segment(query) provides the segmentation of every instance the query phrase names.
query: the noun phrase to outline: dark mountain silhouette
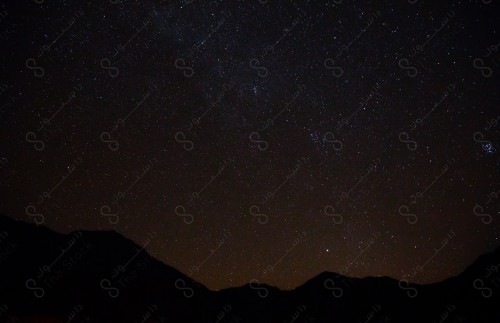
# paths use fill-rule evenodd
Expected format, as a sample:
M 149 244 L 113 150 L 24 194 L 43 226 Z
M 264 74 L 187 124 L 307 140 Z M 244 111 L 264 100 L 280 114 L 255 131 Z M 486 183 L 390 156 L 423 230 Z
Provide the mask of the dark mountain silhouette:
M 291 291 L 282 291 L 277 288 L 252 282 L 241 287 L 212 291 L 180 272 L 149 256 L 144 248 L 114 232 L 77 231 L 67 235 L 60 234 L 47 229 L 0 216 L 0 321 L 15 322 L 359 322 L 363 323 L 390 322 L 500 322 L 500 247 L 494 252 L 480 257 L 460 275 L 435 284 L 417 285 L 387 277 L 350 278 L 334 273 L 324 272 Z

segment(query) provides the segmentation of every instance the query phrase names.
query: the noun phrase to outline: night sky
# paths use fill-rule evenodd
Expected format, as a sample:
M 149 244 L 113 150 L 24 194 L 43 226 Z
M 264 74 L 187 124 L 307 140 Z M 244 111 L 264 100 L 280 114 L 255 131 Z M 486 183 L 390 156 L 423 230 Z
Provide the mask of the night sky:
M 146 248 L 151 255 L 215 290 L 257 281 L 290 290 L 325 270 L 355 277 L 387 276 L 419 283 L 435 282 L 460 273 L 480 255 L 500 246 L 500 108 L 500 36 L 498 32 L 498 5 L 491 1 L 395 1 L 391 4 L 374 1 L 173 1 L 49 1 L 1 2 L 0 132 L 0 212 L 16 219 L 47 226 L 62 233 L 77 230 L 115 230 Z

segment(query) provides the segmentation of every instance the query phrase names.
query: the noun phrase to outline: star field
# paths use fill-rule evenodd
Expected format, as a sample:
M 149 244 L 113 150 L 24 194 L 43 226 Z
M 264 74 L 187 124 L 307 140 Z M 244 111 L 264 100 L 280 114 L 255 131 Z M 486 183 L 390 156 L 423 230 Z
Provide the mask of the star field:
M 130 3 L 121 0 L 97 2 L 38 1 L 1 4 L 2 73 L 1 78 L 0 212 L 24 221 L 46 225 L 62 233 L 77 230 L 115 230 L 139 244 L 154 234 L 146 248 L 151 255 L 189 275 L 213 290 L 241 285 L 255 280 L 289 290 L 325 270 L 355 277 L 388 276 L 420 283 L 435 282 L 459 273 L 478 256 L 499 246 L 499 101 L 500 43 L 495 5 L 486 1 L 451 1 L 431 3 L 418 0 L 385 4 L 353 1 L 306 2 L 262 1 L 148 1 Z

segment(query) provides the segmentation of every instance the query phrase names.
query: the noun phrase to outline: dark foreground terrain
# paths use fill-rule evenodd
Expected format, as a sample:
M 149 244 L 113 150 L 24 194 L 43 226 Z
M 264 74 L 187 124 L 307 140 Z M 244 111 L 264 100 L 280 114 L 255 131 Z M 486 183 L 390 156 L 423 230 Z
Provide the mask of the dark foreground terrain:
M 13 322 L 362 322 L 500 322 L 500 247 L 493 253 L 481 256 L 460 275 L 432 285 L 416 285 L 386 277 L 357 279 L 326 272 L 319 275 L 291 291 L 282 291 L 273 287 L 251 283 L 245 286 L 218 291 L 212 291 L 178 271 L 149 256 L 142 247 L 114 232 L 99 232 L 79 231 L 65 235 L 0 215 L 0 321 Z

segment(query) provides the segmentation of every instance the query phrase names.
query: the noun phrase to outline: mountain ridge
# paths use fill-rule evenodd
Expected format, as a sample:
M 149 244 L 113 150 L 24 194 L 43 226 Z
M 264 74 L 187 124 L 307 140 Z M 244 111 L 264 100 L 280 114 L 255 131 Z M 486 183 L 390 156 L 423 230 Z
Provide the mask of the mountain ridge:
M 0 224 L 2 224 L 2 220 L 7 219 L 15 223 L 22 225 L 31 225 L 46 231 L 63 236 L 73 235 L 80 232 L 86 234 L 101 234 L 111 236 L 115 236 L 125 241 L 130 244 L 138 245 L 135 241 L 125 236 L 121 233 L 115 230 L 76 230 L 68 232 L 67 234 L 58 232 L 44 225 L 38 225 L 9 217 L 5 215 L 0 215 Z M 269 288 L 274 288 L 283 291 L 288 291 L 293 290 L 320 276 L 329 276 L 325 278 L 332 278 L 331 276 L 339 278 L 347 278 L 351 280 L 360 279 L 389 279 L 397 281 L 402 280 L 387 275 L 379 276 L 369 276 L 358 277 L 346 276 L 334 271 L 323 271 L 307 279 L 303 284 L 299 285 L 292 289 L 282 289 L 276 286 L 271 285 L 267 283 L 255 283 L 247 282 L 242 285 L 223 288 L 215 290 L 205 287 L 209 290 L 214 291 L 218 291 L 235 288 L 240 288 L 249 285 L 262 285 Z M 500 245 L 491 252 L 479 255 L 471 264 L 467 266 L 459 273 L 457 275 L 451 276 L 443 280 L 429 283 L 422 284 L 409 281 L 410 284 L 417 285 L 429 285 L 438 284 L 446 281 L 446 280 L 454 278 L 463 274 L 473 265 L 481 259 L 491 256 L 495 256 L 500 257 Z M 148 253 L 149 256 L 164 264 L 164 265 L 174 269 L 182 273 L 182 271 L 153 257 L 153 256 Z
M 228 322 L 242 318 L 244 322 L 273 322 L 297 315 L 296 322 L 306 322 L 315 317 L 320 322 L 337 318 L 346 322 L 360 321 L 359 314 L 376 311 L 373 315 L 382 316 L 382 311 L 395 322 L 417 322 L 438 316 L 452 304 L 456 308 L 453 315 L 467 319 L 472 322 L 496 322 L 490 318 L 500 318 L 500 311 L 492 304 L 500 299 L 500 277 L 499 273 L 500 257 L 500 248 L 496 248 L 494 252 L 480 256 L 460 274 L 440 282 L 424 285 L 415 284 L 385 276 L 375 277 L 353 278 L 325 270 L 290 291 L 253 281 L 240 286 L 213 291 L 174 268 L 154 258 L 142 247 L 114 230 L 104 231 L 77 230 L 66 234 L 58 233 L 48 228 L 0 216 L 0 299 L 0 304 L 6 304 L 10 317 L 19 317 L 23 315 L 49 315 L 60 319 L 70 314 L 64 314 L 79 304 L 84 309 L 77 315 L 81 321 L 86 315 L 99 322 L 135 322 L 148 311 L 148 321 L 199 322 L 214 322 L 219 316 L 232 318 Z M 12 252 L 6 252 L 12 246 Z

